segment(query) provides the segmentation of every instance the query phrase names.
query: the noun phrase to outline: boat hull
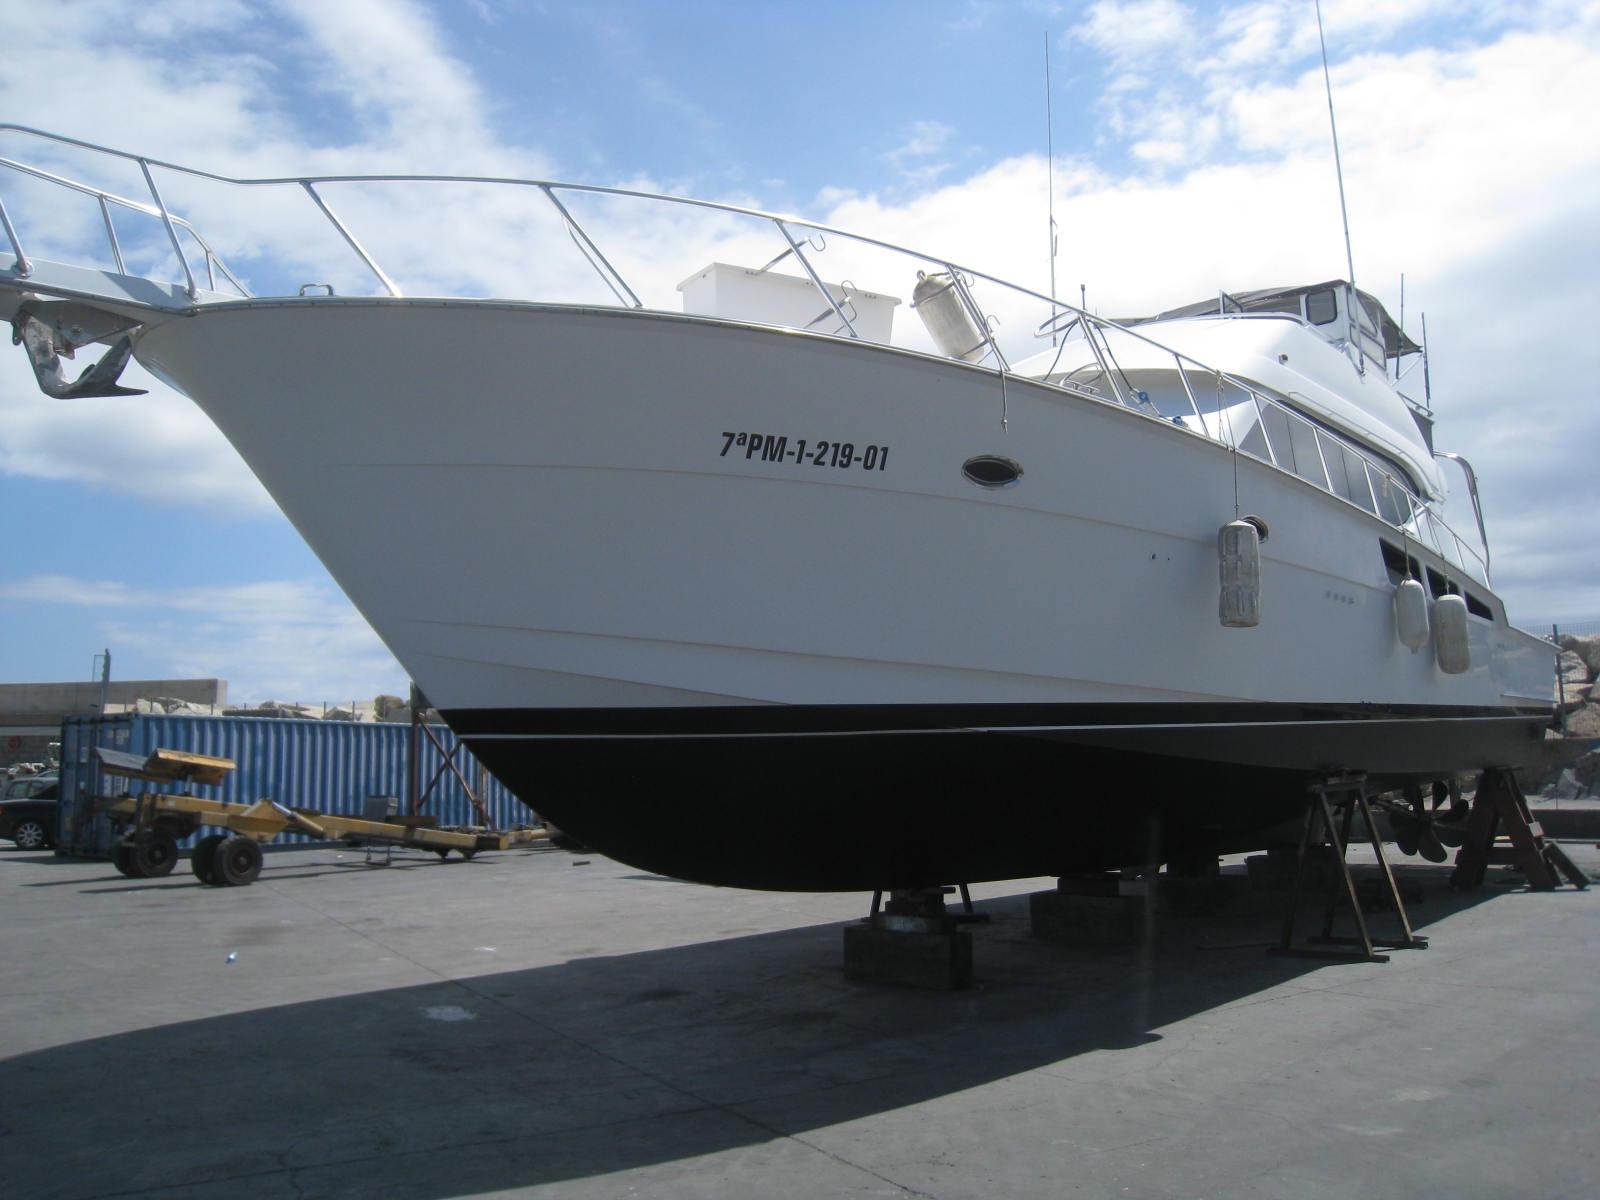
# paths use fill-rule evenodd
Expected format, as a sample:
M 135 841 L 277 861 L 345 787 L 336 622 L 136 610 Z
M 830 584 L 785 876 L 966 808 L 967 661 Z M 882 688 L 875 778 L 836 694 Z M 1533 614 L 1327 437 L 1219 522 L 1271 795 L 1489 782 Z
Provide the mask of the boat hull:
M 598 849 L 655 870 L 711 882 L 804 889 L 898 886 L 1103 867 L 1244 841 L 1301 805 L 1306 778 L 1331 768 L 1433 778 L 1483 765 L 1511 765 L 1549 717 L 1549 648 L 1508 627 L 1493 595 L 1473 584 L 1488 618 L 1470 618 L 1471 670 L 1453 677 L 1398 644 L 1381 544 L 1398 531 L 1301 480 L 1160 419 L 969 366 L 876 346 L 672 315 L 491 303 L 315 300 L 213 306 L 144 331 L 138 358 L 194 398 L 228 436 L 396 656 L 482 760 L 528 803 Z M 1261 626 L 1226 630 L 1217 621 L 1216 529 L 1243 511 L 1266 521 Z M 962 475 L 963 462 L 999 453 L 1024 467 L 1015 487 L 985 489 Z
M 480 760 L 567 833 L 629 863 L 659 873 L 725 885 L 793 890 L 859 890 L 1081 872 L 1212 856 L 1292 837 L 1312 779 L 1361 764 L 1379 785 L 1411 778 L 1442 778 L 1462 768 L 1532 760 L 1542 743 L 1542 715 L 1316 711 L 1283 706 L 1173 706 L 1154 713 L 1145 706 L 849 706 L 840 708 L 620 710 L 602 712 L 482 710 L 446 714 Z

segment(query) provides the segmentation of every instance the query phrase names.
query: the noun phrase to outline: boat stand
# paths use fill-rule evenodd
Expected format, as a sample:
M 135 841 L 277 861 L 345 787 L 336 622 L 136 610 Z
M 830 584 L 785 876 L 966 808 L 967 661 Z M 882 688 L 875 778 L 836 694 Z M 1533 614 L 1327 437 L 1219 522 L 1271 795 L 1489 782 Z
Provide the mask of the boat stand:
M 447 768 L 459 784 L 483 827 L 492 831 L 495 827 L 494 818 L 479 795 L 484 785 L 475 790 L 455 761 L 456 753 L 464 750 L 465 743 L 459 739 L 447 750 L 431 725 L 422 720 L 423 711 L 432 706 L 414 682 L 409 687 L 410 731 L 407 786 L 409 815 L 419 818 Z M 422 739 L 425 735 L 439 756 L 439 764 L 434 770 L 425 787 L 420 785 L 420 766 L 422 759 Z M 480 766 L 480 780 L 485 776 Z
M 961 883 L 954 888 L 946 887 L 938 890 L 946 896 L 954 891 L 959 891 L 963 907 L 961 913 L 945 913 L 947 919 L 957 924 L 978 923 L 987 923 L 991 920 L 989 914 L 976 912 L 972 903 L 967 883 Z M 868 920 L 878 916 L 882 907 L 883 891 L 879 890 L 874 892 Z
M 852 982 L 899 985 L 939 990 L 961 990 L 972 985 L 972 934 L 960 926 L 985 917 L 972 912 L 970 897 L 962 885 L 963 913 L 951 913 L 946 909 L 945 896 L 957 889 L 946 887 L 890 891 L 886 903 L 883 891 L 875 892 L 869 917 L 844 928 L 844 974 Z
M 1465 835 L 1450 882 L 1453 888 L 1471 891 L 1482 884 L 1489 864 L 1513 864 L 1525 875 L 1533 890 L 1552 890 L 1560 886 L 1562 875 L 1579 890 L 1586 890 L 1590 879 L 1555 842 L 1547 840 L 1539 823 L 1533 818 L 1514 772 L 1492 767 L 1482 773 L 1467 821 Z M 1502 825 L 1510 846 L 1496 846 L 1497 832 Z
M 1377 949 L 1427 948 L 1427 940 L 1413 931 L 1374 822 L 1365 775 L 1351 774 L 1330 777 L 1311 785 L 1293 879 L 1290 886 L 1280 944 L 1268 951 L 1272 954 L 1349 961 L 1387 962 L 1389 956 L 1377 953 Z M 1382 876 L 1385 894 L 1396 915 L 1402 936 L 1396 939 L 1374 939 L 1367 924 L 1347 856 L 1353 817 L 1359 809 Z M 1310 846 L 1331 845 L 1337 872 L 1330 881 L 1321 935 L 1308 938 L 1308 946 L 1294 946 L 1296 915 Z M 1334 936 L 1333 929 L 1340 892 L 1352 912 L 1358 936 Z

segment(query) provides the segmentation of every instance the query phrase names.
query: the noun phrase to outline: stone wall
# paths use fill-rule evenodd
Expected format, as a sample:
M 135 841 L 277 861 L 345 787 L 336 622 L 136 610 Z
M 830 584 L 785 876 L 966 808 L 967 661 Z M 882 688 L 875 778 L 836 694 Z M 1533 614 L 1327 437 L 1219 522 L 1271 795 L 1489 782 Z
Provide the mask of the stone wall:
M 1600 636 L 1577 637 L 1561 636 L 1559 664 L 1566 736 L 1572 738 L 1600 738 Z M 1538 775 L 1526 774 L 1522 779 L 1524 790 L 1531 794 L 1541 792 L 1547 796 L 1564 799 L 1600 795 L 1600 750 L 1585 756 L 1572 766 Z

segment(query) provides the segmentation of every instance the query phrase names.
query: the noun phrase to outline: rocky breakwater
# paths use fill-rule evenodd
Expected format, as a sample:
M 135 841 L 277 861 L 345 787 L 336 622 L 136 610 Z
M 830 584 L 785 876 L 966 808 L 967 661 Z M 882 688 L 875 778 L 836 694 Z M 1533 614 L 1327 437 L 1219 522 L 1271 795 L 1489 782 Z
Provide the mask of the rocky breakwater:
M 1559 686 L 1566 736 L 1570 738 L 1600 738 L 1600 636 L 1577 637 L 1561 636 L 1558 662 Z M 1522 780 L 1524 790 L 1531 796 L 1536 792 L 1563 799 L 1600 795 L 1600 751 L 1594 751 L 1565 768 L 1556 768 L 1541 774 L 1528 772 Z

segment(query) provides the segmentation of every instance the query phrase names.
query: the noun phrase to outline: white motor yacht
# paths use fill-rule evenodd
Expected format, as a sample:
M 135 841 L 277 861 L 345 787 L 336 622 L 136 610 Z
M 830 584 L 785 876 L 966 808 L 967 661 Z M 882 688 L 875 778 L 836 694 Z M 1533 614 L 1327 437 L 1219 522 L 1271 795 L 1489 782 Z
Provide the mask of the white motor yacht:
M 532 807 L 593 848 L 652 871 L 714 883 L 804 890 L 906 888 L 1194 859 L 1262 844 L 1263 831 L 1302 811 L 1307 783 L 1343 771 L 1392 787 L 1533 761 L 1553 713 L 1550 645 L 1511 626 L 1495 590 L 1473 474 L 1433 448 L 1431 414 L 1400 379 L 1418 348 L 1373 298 L 1338 280 L 1205 300 L 1146 319 L 1111 320 L 946 259 L 775 214 L 679 198 L 542 181 L 412 177 L 233 180 L 16 126 L 2 126 L 0 301 L 46 390 L 64 397 L 113 393 L 130 355 L 214 420 L 403 666 L 477 756 Z M 457 295 L 420 265 L 421 226 L 387 266 L 381 235 L 408 212 L 447 224 L 482 210 L 518 233 L 480 279 L 517 274 L 521 295 Z M 71 258 L 53 222 L 62 196 L 99 208 L 104 242 Z M 282 254 L 244 215 L 281 218 L 299 240 Z M 73 380 L 60 357 L 95 342 L 107 349 Z M 1440 513 L 1451 490 L 1478 518 L 1447 526 Z M 329 237 L 326 269 L 302 232 L 313 219 Z M 148 185 L 136 196 L 109 187 L 113 167 Z M 467 191 L 495 196 L 491 209 L 464 209 Z

